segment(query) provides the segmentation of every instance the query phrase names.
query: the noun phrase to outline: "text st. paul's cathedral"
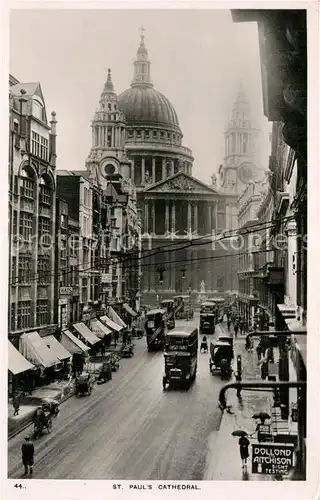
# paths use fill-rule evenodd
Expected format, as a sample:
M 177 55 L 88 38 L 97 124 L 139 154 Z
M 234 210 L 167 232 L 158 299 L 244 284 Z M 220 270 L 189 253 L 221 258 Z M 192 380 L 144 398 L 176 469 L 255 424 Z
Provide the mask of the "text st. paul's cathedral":
M 92 124 L 92 149 L 85 165 L 91 175 L 98 178 L 101 186 L 106 185 L 109 174 L 119 174 L 134 184 L 137 191 L 137 204 L 143 223 L 142 233 L 141 276 L 141 291 L 145 302 L 154 302 L 158 294 L 163 297 L 186 292 L 197 293 L 204 284 L 206 293 L 236 293 L 238 288 L 237 279 L 238 252 L 226 237 L 222 244 L 214 241 L 224 234 L 236 235 L 237 223 L 237 201 L 247 183 L 258 178 L 262 171 L 259 165 L 259 129 L 252 125 L 249 105 L 241 84 L 235 100 L 231 117 L 225 131 L 225 155 L 217 173 L 212 175 L 210 186 L 192 176 L 194 158 L 191 150 L 182 144 L 183 134 L 180 127 L 177 113 L 168 98 L 154 88 L 151 79 L 148 53 L 142 33 L 134 66 L 134 74 L 130 87 L 118 96 L 115 92 L 110 69 Z M 163 276 L 160 282 L 159 273 Z

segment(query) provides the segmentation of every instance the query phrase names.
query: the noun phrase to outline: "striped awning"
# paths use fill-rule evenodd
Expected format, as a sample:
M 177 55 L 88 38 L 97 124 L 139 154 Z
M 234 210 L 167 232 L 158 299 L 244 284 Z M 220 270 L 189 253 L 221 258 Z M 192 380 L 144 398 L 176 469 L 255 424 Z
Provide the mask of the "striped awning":
M 107 326 L 113 330 L 118 332 L 122 330 L 123 328 L 124 327 L 120 326 L 113 321 L 108 317 L 107 316 L 104 316 L 100 317 L 101 322 L 105 323 Z
M 75 336 L 68 330 L 63 330 L 61 334 L 61 343 L 70 353 L 75 354 L 79 354 L 87 352 L 90 348 L 87 346 L 79 339 Z
M 81 323 L 77 323 L 73 324 L 73 326 L 77 331 L 89 344 L 93 345 L 100 341 L 100 339 L 96 337 L 96 336 L 84 323 L 80 322 Z
M 107 335 L 109 335 L 113 332 L 109 328 L 101 323 L 98 319 L 95 318 L 91 320 L 90 325 L 91 329 L 95 335 L 99 338 L 103 338 Z

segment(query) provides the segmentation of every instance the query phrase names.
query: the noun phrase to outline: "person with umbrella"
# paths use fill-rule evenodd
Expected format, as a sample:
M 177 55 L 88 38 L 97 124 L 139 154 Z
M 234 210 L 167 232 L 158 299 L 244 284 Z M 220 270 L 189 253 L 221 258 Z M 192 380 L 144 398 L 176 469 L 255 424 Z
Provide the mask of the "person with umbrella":
M 238 443 L 239 445 L 240 455 L 242 462 L 242 468 L 245 468 L 247 465 L 247 460 L 249 456 L 249 448 L 250 442 L 246 434 L 243 434 L 239 439 Z

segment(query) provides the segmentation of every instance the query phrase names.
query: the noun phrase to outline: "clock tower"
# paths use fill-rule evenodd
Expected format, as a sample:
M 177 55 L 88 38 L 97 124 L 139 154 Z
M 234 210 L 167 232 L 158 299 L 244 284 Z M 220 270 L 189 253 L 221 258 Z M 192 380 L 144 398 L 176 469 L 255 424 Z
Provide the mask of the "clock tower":
M 90 171 L 90 177 L 97 179 L 102 189 L 106 189 L 107 183 L 106 179 L 112 176 L 118 176 L 129 182 L 131 175 L 131 162 L 127 157 L 125 151 L 126 129 L 126 120 L 124 115 L 119 109 L 117 95 L 116 95 L 111 77 L 111 71 L 109 68 L 107 79 L 100 97 L 99 106 L 94 115 L 92 123 L 92 145 L 90 153 L 86 161 L 86 169 Z
M 241 82 L 233 107 L 232 114 L 225 131 L 225 149 L 224 164 L 219 166 L 219 177 L 221 192 L 240 196 L 244 190 L 247 183 L 259 180 L 263 172 L 260 166 L 260 160 L 259 156 L 260 152 L 260 130 L 253 125 L 252 122 L 249 103 L 246 97 L 242 83 Z

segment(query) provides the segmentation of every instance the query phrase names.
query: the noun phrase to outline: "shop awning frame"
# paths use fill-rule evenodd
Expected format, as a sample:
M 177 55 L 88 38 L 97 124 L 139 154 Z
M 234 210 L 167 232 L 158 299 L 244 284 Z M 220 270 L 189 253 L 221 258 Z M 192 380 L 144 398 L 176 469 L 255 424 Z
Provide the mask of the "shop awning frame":
M 90 348 L 68 330 L 63 330 L 61 333 L 61 345 L 67 349 L 67 350 L 73 354 L 77 354 L 86 353 Z
M 126 323 L 125 323 L 111 306 L 109 306 L 108 316 L 110 316 L 112 320 L 113 321 L 120 326 L 124 328 L 128 328 L 127 327 Z
M 44 341 L 40 336 L 37 331 L 33 331 L 20 335 L 20 347 L 19 349 L 23 356 L 31 362 L 36 366 L 41 366 L 44 368 L 48 368 L 60 364 L 61 362 L 50 350 L 47 346 Z
M 129 304 L 125 303 L 123 303 L 123 306 L 127 313 L 131 315 L 133 317 L 137 317 L 137 313 L 131 308 Z
M 105 315 L 99 318 L 101 322 L 106 323 L 106 325 L 109 329 L 110 328 L 115 331 L 120 332 L 123 328 L 124 327 L 120 326 L 109 318 L 109 317 Z
M 35 368 L 35 366 L 30 362 L 16 349 L 12 343 L 8 339 L 8 369 L 14 376 L 19 374 Z
M 80 322 L 81 323 L 77 323 L 73 324 L 73 326 L 80 335 L 87 341 L 92 345 L 93 345 L 100 341 L 100 340 L 84 323 Z
M 92 328 L 93 333 L 99 338 L 103 338 L 102 339 L 106 336 L 108 336 L 113 332 L 109 328 L 102 323 L 96 318 L 94 318 L 93 320 L 92 318 L 90 325 Z
M 72 355 L 70 353 L 53 335 L 49 335 L 42 339 L 43 340 L 47 346 L 60 361 L 65 361 L 66 359 L 70 359 Z

